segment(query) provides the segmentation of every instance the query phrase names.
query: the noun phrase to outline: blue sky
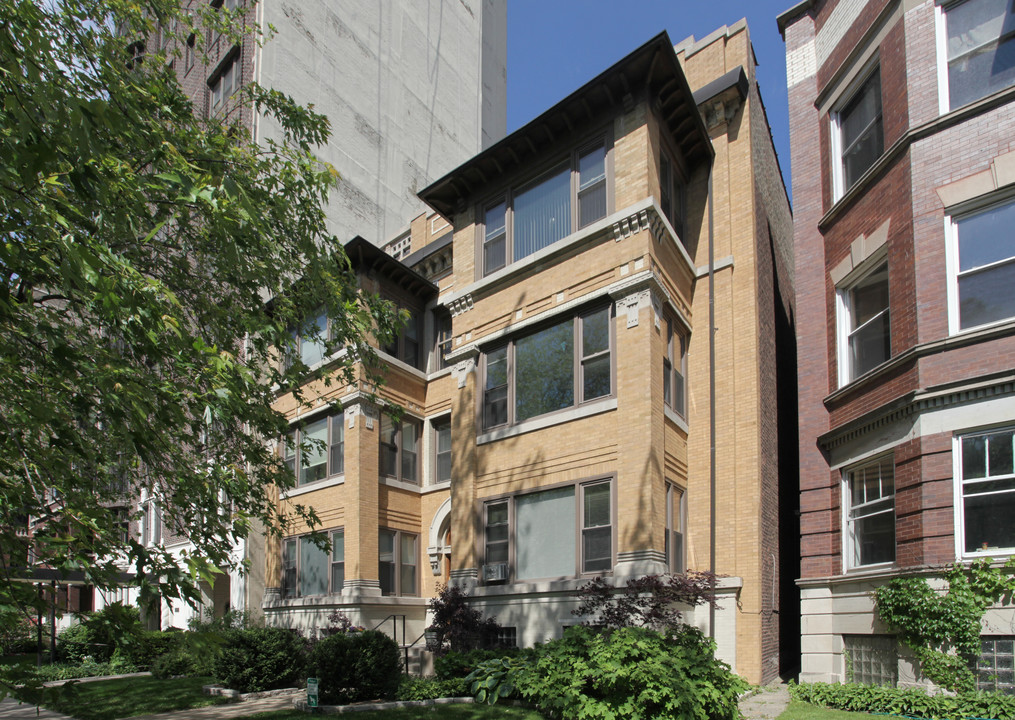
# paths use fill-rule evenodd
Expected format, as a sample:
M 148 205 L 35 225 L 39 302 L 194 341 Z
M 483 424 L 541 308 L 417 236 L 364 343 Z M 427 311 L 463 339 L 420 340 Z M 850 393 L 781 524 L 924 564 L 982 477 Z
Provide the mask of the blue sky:
M 797 0 L 702 0 L 507 0 L 507 131 L 511 132 L 526 123 L 661 31 L 666 30 L 675 44 L 691 34 L 700 40 L 722 25 L 731 25 L 746 16 L 758 64 L 758 79 L 784 176 L 789 190 L 789 146 L 784 44 L 778 30 L 775 16 L 796 4 Z

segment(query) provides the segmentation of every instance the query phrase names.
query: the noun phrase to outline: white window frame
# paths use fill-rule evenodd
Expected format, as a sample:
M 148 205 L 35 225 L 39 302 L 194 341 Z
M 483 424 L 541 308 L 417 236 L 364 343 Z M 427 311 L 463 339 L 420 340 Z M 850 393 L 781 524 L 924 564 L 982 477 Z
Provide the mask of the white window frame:
M 965 548 L 965 511 L 963 486 L 964 482 L 962 470 L 962 439 L 973 436 L 1007 432 L 1015 432 L 1015 426 L 1010 425 L 956 431 L 952 439 L 953 477 L 954 498 L 953 498 L 956 557 L 964 560 L 968 560 L 986 557 L 998 558 L 1015 554 L 1015 546 L 1006 548 L 990 548 L 986 551 L 967 552 Z
M 965 218 L 985 213 L 1007 205 L 1015 205 L 1015 192 L 1010 191 L 1003 194 L 996 194 L 953 209 L 950 213 L 946 212 L 944 220 L 944 228 L 946 243 L 947 306 L 949 335 L 955 335 L 1001 324 L 1015 320 L 1015 315 L 998 320 L 965 328 L 961 328 L 960 300 L 958 284 L 960 272 L 958 223 Z M 1009 259 L 991 263 L 996 267 L 1015 261 L 1015 252 Z M 968 272 L 979 272 L 981 267 Z
M 842 131 L 840 117 L 842 110 L 853 101 L 871 78 L 875 72 L 880 72 L 880 57 L 876 54 L 867 64 L 845 91 L 829 113 L 830 131 L 830 151 L 832 167 L 833 202 L 838 202 L 852 186 L 846 187 L 845 182 L 845 170 L 843 160 Z M 882 96 L 881 101 L 882 143 L 884 147 L 884 105 Z M 878 162 L 875 160 L 871 167 Z M 885 151 L 882 147 L 882 156 Z
M 897 523 L 896 508 L 897 486 L 895 479 L 894 458 L 893 452 L 867 458 L 841 470 L 841 514 L 843 567 L 845 571 L 856 570 L 866 570 L 893 566 L 897 558 Z M 881 502 L 891 498 L 891 513 L 893 520 L 893 560 L 885 562 L 861 564 L 854 562 L 856 535 L 850 513 L 852 509 L 852 474 L 876 464 L 887 463 L 892 466 L 893 489 L 891 495 L 883 495 L 868 503 Z M 878 513 L 873 513 L 862 518 L 872 517 Z
M 947 10 L 958 6 L 972 0 L 938 0 L 935 6 L 935 32 L 939 103 L 939 113 L 943 115 L 960 108 L 973 103 L 993 93 L 989 93 L 965 104 L 952 108 L 950 100 L 950 88 L 948 56 Z M 1003 89 L 1014 87 L 1014 83 Z
M 850 329 L 853 310 L 851 306 L 851 291 L 860 283 L 869 277 L 887 263 L 887 246 L 882 246 L 843 279 L 836 286 L 836 351 L 838 374 L 838 386 L 842 387 L 862 376 L 853 374 L 849 340 L 851 335 L 857 331 Z M 866 326 L 887 312 L 889 317 L 889 348 L 891 348 L 892 329 L 891 324 L 891 288 L 889 280 L 889 306 L 881 313 L 867 321 Z M 885 362 L 891 358 L 891 352 Z

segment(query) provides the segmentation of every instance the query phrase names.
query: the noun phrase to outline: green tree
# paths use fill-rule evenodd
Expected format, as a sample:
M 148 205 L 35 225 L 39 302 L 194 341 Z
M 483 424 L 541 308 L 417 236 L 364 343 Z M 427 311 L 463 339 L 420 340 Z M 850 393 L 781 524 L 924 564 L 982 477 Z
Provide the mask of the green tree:
M 268 488 L 290 486 L 294 480 L 275 456 L 274 443 L 286 430 L 285 418 L 270 406 L 281 391 L 298 389 L 308 369 L 295 352 L 292 329 L 323 307 L 329 319 L 327 349 L 348 348 L 334 363 L 334 378 L 350 380 L 375 358 L 365 340 L 371 332 L 390 333 L 398 320 L 388 304 L 361 294 L 339 242 L 326 229 L 324 206 L 338 175 L 312 154 L 329 136 L 328 120 L 275 91 L 248 84 L 229 103 L 272 118 L 282 130 L 279 138 L 255 145 L 243 125 L 196 115 L 172 68 L 191 37 L 199 56 L 206 29 L 240 39 L 247 12 L 219 10 L 204 2 L 185 14 L 176 0 L 0 0 L 0 225 L 0 529 L 0 608 L 27 610 L 35 598 L 29 586 L 13 582 L 10 567 L 26 557 L 25 541 L 9 531 L 30 515 L 48 520 L 32 548 L 38 560 L 60 570 L 81 571 L 100 588 L 114 584 L 118 561 L 128 563 L 145 603 L 158 597 L 194 599 L 196 583 L 228 565 L 230 545 L 260 525 L 277 534 L 294 518 L 280 516 Z M 167 529 L 193 542 L 194 552 L 180 558 L 126 536 L 113 502 L 143 491 L 158 499 Z M 294 511 L 315 524 L 312 508 Z M 277 347 L 294 360 L 279 364 Z

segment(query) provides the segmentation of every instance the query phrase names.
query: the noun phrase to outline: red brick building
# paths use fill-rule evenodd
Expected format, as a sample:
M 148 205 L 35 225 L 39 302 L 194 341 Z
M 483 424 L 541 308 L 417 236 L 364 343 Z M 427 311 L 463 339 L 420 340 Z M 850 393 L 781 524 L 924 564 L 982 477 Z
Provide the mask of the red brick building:
M 946 564 L 983 557 L 1001 558 L 1015 551 L 1013 440 L 1015 433 L 1015 158 L 1015 13 L 1007 0 L 909 1 L 807 0 L 779 16 L 787 52 L 795 226 L 800 452 L 802 680 L 847 680 L 909 684 L 923 681 L 875 614 L 869 591 L 900 573 L 935 577 Z M 981 687 L 1012 689 L 1013 611 L 996 609 L 984 618 Z

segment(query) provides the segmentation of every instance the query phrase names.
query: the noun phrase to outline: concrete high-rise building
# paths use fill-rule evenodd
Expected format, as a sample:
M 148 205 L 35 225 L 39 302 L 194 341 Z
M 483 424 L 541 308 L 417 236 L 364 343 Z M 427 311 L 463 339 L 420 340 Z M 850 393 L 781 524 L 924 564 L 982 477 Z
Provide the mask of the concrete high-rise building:
M 914 0 L 806 0 L 779 17 L 786 44 L 792 150 L 799 380 L 802 660 L 801 679 L 903 685 L 924 682 L 910 656 L 876 614 L 870 591 L 896 576 L 914 576 L 938 582 L 946 566 L 988 557 L 1000 559 L 1015 553 L 1015 375 L 1015 244 L 1010 223 L 1015 221 L 1015 77 L 1012 4 L 1003 0 L 926 1 Z M 991 609 L 984 618 L 977 678 L 981 689 L 1013 690 L 1014 610 Z

